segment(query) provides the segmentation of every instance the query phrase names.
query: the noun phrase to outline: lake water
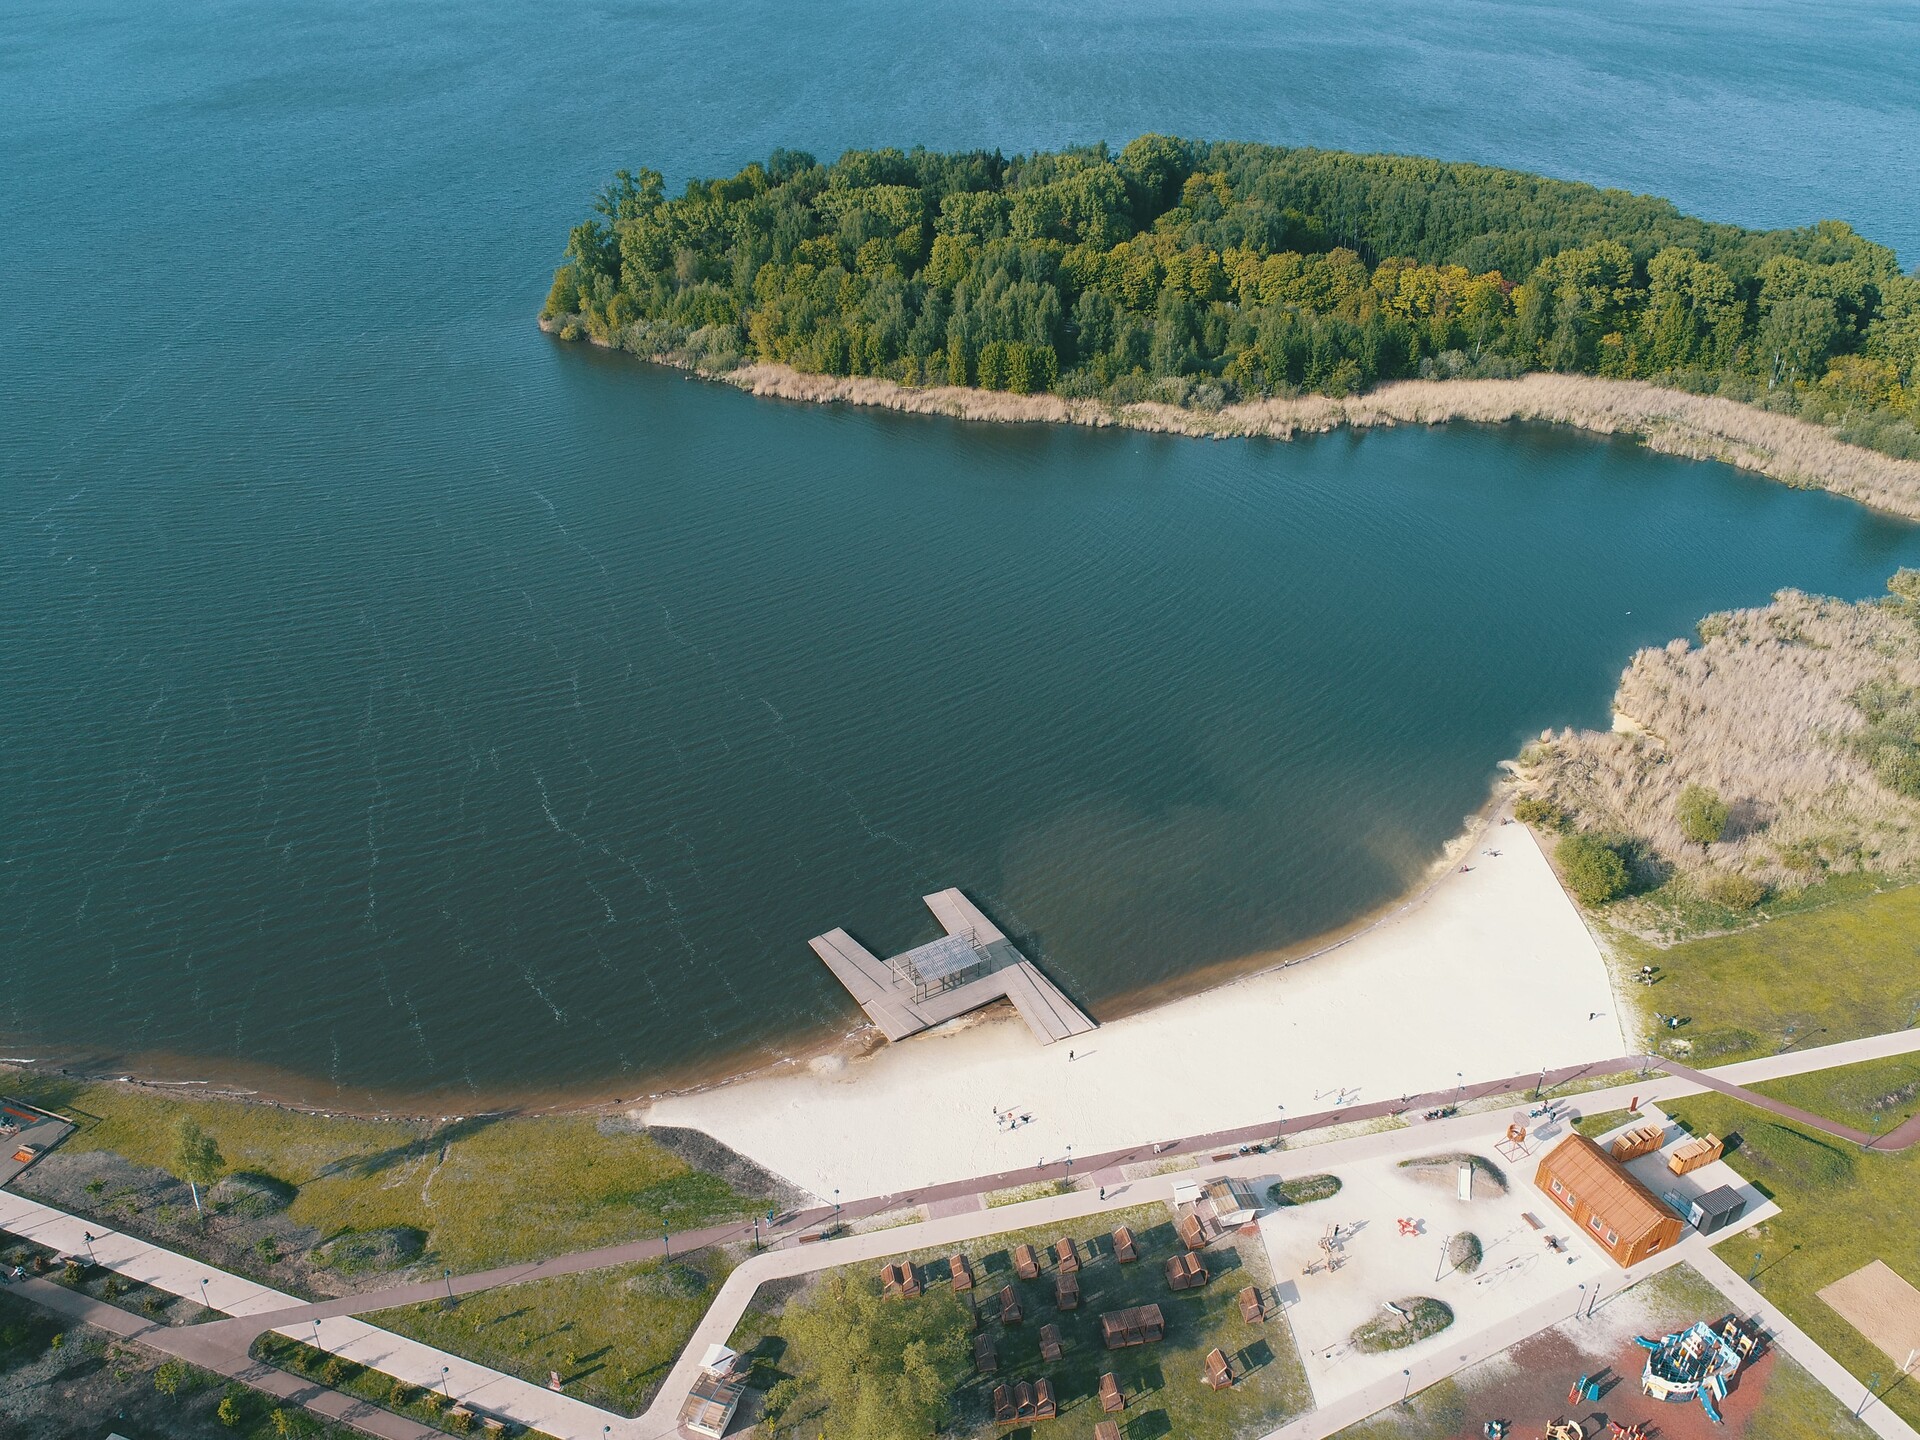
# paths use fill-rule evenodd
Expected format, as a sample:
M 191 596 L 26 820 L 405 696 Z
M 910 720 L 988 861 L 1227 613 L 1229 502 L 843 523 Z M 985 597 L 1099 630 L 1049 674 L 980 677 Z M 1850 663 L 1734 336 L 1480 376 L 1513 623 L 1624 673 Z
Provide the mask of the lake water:
M 0 255 L 11 299 L 0 322 L 0 1047 L 183 1075 L 262 1075 L 314 1097 L 642 1090 L 671 1075 L 759 1060 L 846 1028 L 853 1014 L 803 942 L 840 923 L 884 950 L 931 934 L 919 893 L 962 884 L 1094 1012 L 1345 923 L 1400 891 L 1483 799 L 1496 762 L 1545 724 L 1598 724 L 1630 651 L 1789 584 L 1857 597 L 1920 556 L 1915 528 L 1726 471 L 1545 429 L 1406 431 L 1278 445 L 980 426 L 766 403 L 542 337 L 531 324 L 564 231 L 616 165 L 726 172 L 780 144 L 1040 145 L 1163 131 L 1469 157 L 1657 192 L 1715 218 L 1780 225 L 1836 214 L 1916 258 L 1920 26 L 1911 7 L 1859 7 L 1841 27 L 1815 5 L 1671 6 L 1242 4 L 890 7 L 293 3 L 28 3 L 0 16 Z

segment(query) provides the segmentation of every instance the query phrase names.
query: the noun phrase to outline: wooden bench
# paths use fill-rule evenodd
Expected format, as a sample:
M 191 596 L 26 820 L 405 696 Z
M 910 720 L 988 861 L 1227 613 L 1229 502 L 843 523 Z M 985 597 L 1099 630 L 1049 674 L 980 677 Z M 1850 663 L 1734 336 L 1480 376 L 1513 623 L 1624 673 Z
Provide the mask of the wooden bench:
M 1669 1159 L 1668 1165 L 1671 1172 L 1680 1175 L 1702 1167 L 1720 1158 L 1723 1152 L 1723 1142 L 1716 1136 L 1709 1134 L 1684 1143 L 1677 1147 Z
M 1165 1333 L 1163 1312 L 1156 1303 L 1101 1314 L 1100 1321 L 1103 1344 L 1108 1349 L 1126 1348 L 1162 1341 Z
M 1101 1409 L 1107 1413 L 1116 1413 L 1124 1410 L 1125 1400 L 1116 1375 L 1112 1372 L 1105 1372 L 1100 1376 L 1098 1392 Z
M 1615 1162 L 1623 1162 L 1659 1151 L 1663 1138 L 1663 1130 L 1660 1126 L 1646 1125 L 1630 1130 L 1615 1139 L 1609 1147 L 1609 1153 Z
M 1055 1275 L 1056 1307 L 1062 1311 L 1074 1311 L 1079 1307 L 1081 1295 L 1077 1274 L 1066 1272 L 1060 1272 Z
M 1080 1263 L 1075 1242 L 1071 1237 L 1061 1237 L 1053 1247 L 1058 1269 L 1065 1272 L 1078 1272 Z
M 1122 1226 L 1112 1232 L 1112 1241 L 1114 1257 L 1121 1264 L 1132 1263 L 1138 1260 L 1138 1251 L 1130 1228 Z
M 1209 1272 L 1196 1256 L 1188 1254 L 1171 1257 L 1165 1262 L 1165 1278 L 1170 1290 L 1179 1291 L 1205 1286 L 1210 1277 Z
M 1238 1303 L 1243 1321 L 1250 1324 L 1259 1324 L 1264 1322 L 1264 1306 L 1258 1288 L 1249 1286 L 1239 1292 Z
M 974 1280 L 969 1263 L 965 1255 L 957 1253 L 951 1255 L 948 1262 L 953 1290 L 960 1292 L 970 1291 L 974 1285 Z
M 1015 1248 L 1013 1258 L 1017 1277 L 1023 1280 L 1032 1280 L 1037 1278 L 1039 1273 L 1039 1265 L 1036 1254 L 1030 1245 L 1022 1244 Z
M 1204 1362 L 1204 1381 L 1211 1389 L 1218 1390 L 1231 1387 L 1234 1382 L 1233 1372 L 1226 1356 L 1220 1348 L 1216 1347 L 1208 1352 Z
M 1000 1317 L 1003 1324 L 1016 1325 L 1023 1322 L 1023 1311 L 1016 1293 L 1011 1286 L 1004 1286 L 999 1294 Z
M 1204 1248 L 1207 1243 L 1204 1227 L 1198 1216 L 1190 1212 L 1179 1217 L 1176 1227 L 1180 1239 L 1189 1251 L 1196 1251 Z
M 1057 1362 L 1062 1359 L 1063 1351 L 1061 1336 L 1058 1327 L 1049 1323 L 1040 1328 L 1040 1347 L 1043 1360 L 1050 1362 Z
M 886 1297 L 916 1297 L 923 1292 L 917 1268 L 910 1262 L 886 1264 L 881 1273 L 883 1293 Z
M 975 1336 L 973 1350 L 976 1373 L 987 1374 L 997 1370 L 997 1352 L 992 1336 L 984 1331 Z

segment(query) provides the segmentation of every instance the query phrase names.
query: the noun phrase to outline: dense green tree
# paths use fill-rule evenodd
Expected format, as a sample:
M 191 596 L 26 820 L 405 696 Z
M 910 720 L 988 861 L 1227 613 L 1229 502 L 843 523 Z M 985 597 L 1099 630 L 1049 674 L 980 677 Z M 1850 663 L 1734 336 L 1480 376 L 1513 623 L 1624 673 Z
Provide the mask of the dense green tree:
M 561 332 L 707 364 L 760 359 L 820 372 L 1124 397 L 1188 394 L 1197 379 L 1228 398 L 1310 389 L 1342 394 L 1397 376 L 1509 375 L 1536 368 L 1636 377 L 1750 398 L 1841 425 L 1846 437 L 1920 457 L 1920 277 L 1901 275 L 1891 252 L 1831 220 L 1802 229 L 1754 232 L 1684 216 L 1666 201 L 1478 166 L 1146 135 L 1111 153 L 1105 145 L 1009 158 L 992 152 L 850 151 L 829 165 L 784 149 L 730 177 L 691 181 L 672 199 L 657 170 L 620 170 L 571 233 L 542 313 Z
M 1563 837 L 1555 847 L 1555 859 L 1569 888 L 1583 905 L 1595 907 L 1625 894 L 1630 885 L 1630 873 L 1619 851 L 1592 834 L 1574 833 Z
M 1730 816 L 1729 807 L 1714 789 L 1697 784 L 1689 784 L 1683 789 L 1676 806 L 1676 818 L 1683 836 L 1688 842 L 1702 846 L 1703 850 L 1724 838 Z

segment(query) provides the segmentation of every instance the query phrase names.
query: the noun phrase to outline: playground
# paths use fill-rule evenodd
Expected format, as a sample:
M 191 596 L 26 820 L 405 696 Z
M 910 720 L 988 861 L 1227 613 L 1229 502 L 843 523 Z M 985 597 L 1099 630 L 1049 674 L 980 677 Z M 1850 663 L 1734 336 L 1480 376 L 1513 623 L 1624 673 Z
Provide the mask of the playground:
M 1733 1310 L 1690 1266 L 1675 1266 L 1602 1303 L 1591 1318 L 1558 1324 L 1392 1408 L 1342 1432 L 1338 1440 L 1485 1440 L 1487 1422 L 1504 1422 L 1506 1440 L 1544 1440 L 1557 1420 L 1567 1440 L 1622 1440 L 1637 1427 L 1650 1440 L 1864 1440 L 1873 1433 L 1857 1422 L 1794 1360 L 1762 1342 L 1729 1380 L 1721 1424 L 1715 1424 L 1696 1400 L 1658 1402 L 1642 1393 L 1641 1377 L 1649 1352 L 1635 1341 L 1641 1334 L 1656 1341 L 1701 1321 L 1717 1330 Z

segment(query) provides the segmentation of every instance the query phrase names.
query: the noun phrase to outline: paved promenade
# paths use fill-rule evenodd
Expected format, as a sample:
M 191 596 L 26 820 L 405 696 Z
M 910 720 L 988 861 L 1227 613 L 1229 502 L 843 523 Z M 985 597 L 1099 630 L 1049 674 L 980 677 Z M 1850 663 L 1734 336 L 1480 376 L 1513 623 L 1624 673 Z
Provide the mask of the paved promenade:
M 390 1440 L 414 1440 L 427 1433 L 411 1422 L 335 1413 L 361 1404 L 252 1362 L 246 1353 L 254 1337 L 269 1328 L 422 1386 L 446 1387 L 455 1399 L 565 1440 L 661 1440 L 678 1432 L 673 1422 L 706 1343 L 729 1336 L 760 1282 L 1069 1218 L 1171 1197 L 1172 1176 L 1127 1182 L 1124 1167 L 1183 1154 L 1219 1154 L 1209 1174 L 1298 1174 L 1373 1157 L 1483 1140 L 1492 1115 L 1473 1113 L 1275 1154 L 1235 1155 L 1239 1146 L 1298 1132 L 1528 1090 L 1542 1077 L 1529 1075 L 1372 1105 L 1344 1107 L 1274 1125 L 1248 1127 L 1010 1172 L 847 1203 L 837 1214 L 842 1222 L 920 1205 L 937 1219 L 800 1246 L 797 1238 L 835 1219 L 834 1206 L 801 1212 L 770 1233 L 775 1247 L 748 1260 L 731 1275 L 646 1413 L 631 1420 L 363 1323 L 355 1315 L 446 1295 L 448 1282 L 422 1282 L 356 1296 L 309 1303 L 132 1236 L 106 1229 L 0 1189 L 0 1228 L 67 1254 L 92 1254 L 101 1265 L 171 1293 L 197 1299 L 232 1318 L 188 1327 L 159 1327 L 46 1282 L 33 1282 L 33 1298 L 97 1308 L 81 1317 L 110 1328 L 132 1323 L 141 1342 L 292 1399 Z M 1586 1112 L 1622 1107 L 1633 1097 L 1652 1102 L 1920 1050 L 1920 1029 L 1779 1055 L 1703 1073 L 1680 1068 L 1577 1096 Z M 658 1257 L 663 1243 L 656 1238 L 451 1279 L 454 1295 Z M 1544 1304 L 1472 1340 L 1472 1348 L 1441 1347 L 1411 1368 L 1416 1388 L 1493 1354 L 1563 1317 Z M 1342 1425 L 1400 1397 L 1367 1391 L 1291 1423 L 1271 1440 L 1318 1440 Z M 1072 1173 L 1108 1190 L 1103 1201 L 1092 1188 L 988 1211 L 981 1200 L 986 1192 Z M 1859 1383 L 1796 1328 L 1784 1345 L 1851 1409 L 1862 1397 Z M 672 1253 L 743 1239 L 750 1232 L 733 1223 L 673 1238 Z M 1624 1058 L 1548 1073 L 1547 1090 L 1596 1074 L 1630 1071 L 1641 1061 Z M 1664 1261 L 1691 1260 L 1718 1283 L 1732 1271 L 1716 1264 L 1701 1237 L 1693 1237 Z M 1882 1405 L 1875 1431 L 1905 1440 L 1920 1438 Z M 1743 1283 L 1735 1303 L 1769 1313 L 1766 1302 Z

